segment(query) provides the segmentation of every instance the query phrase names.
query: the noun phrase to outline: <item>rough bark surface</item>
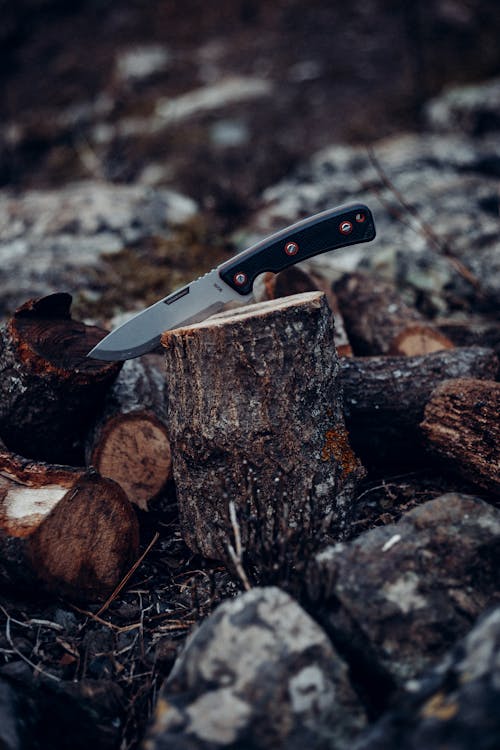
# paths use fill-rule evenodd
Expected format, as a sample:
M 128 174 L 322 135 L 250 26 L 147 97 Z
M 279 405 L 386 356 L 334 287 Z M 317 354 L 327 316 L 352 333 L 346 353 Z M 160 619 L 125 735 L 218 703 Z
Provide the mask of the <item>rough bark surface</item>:
M 282 590 L 270 588 L 257 588 L 219 606 L 192 636 L 164 686 L 157 705 L 154 723 L 145 744 L 145 750 L 163 750 L 181 747 L 185 750 L 204 750 L 254 748 L 273 750 L 277 748 L 323 750 L 334 747 L 348 747 L 353 737 L 365 724 L 364 711 L 349 682 L 347 666 L 332 647 L 324 631 Z
M 321 291 L 325 293 L 327 302 L 334 315 L 334 341 L 339 356 L 352 356 L 352 349 L 345 328 L 344 322 L 339 308 L 337 299 L 328 280 L 316 273 L 310 273 L 297 266 L 292 266 L 277 274 L 269 272 L 258 277 L 254 286 L 254 296 L 258 302 L 310 291 Z
M 94 473 L 62 466 L 52 466 L 30 462 L 7 453 L 0 453 L 0 580 L 15 586 L 43 583 L 44 587 L 78 599 L 91 599 L 103 597 L 114 588 L 137 554 L 138 546 L 138 526 L 135 514 L 123 491 L 117 484 Z
M 349 519 L 354 486 L 363 471 L 349 444 L 343 417 L 338 358 L 334 346 L 332 316 L 322 293 L 308 293 L 266 302 L 216 316 L 200 324 L 164 333 L 169 406 L 168 419 L 174 464 L 174 475 L 184 536 L 190 547 L 208 557 L 227 558 L 228 541 L 235 542 L 227 508 L 233 501 L 246 553 L 259 560 L 259 540 L 270 543 L 279 524 L 319 539 L 326 523 L 337 536 L 343 534 Z
M 423 455 L 422 435 L 419 426 L 424 414 L 424 408 L 436 386 L 448 378 L 472 378 L 484 380 L 494 380 L 498 367 L 498 359 L 493 350 L 487 348 L 471 347 L 451 349 L 420 356 L 408 357 L 377 356 L 344 358 L 340 360 L 342 382 L 344 391 L 344 408 L 348 430 L 354 448 L 365 462 L 372 464 L 413 459 Z
M 421 427 L 428 449 L 449 461 L 456 471 L 473 483 L 493 492 L 500 491 L 500 384 L 492 381 L 472 380 L 460 378 L 443 382 L 433 392 L 429 402 L 425 408 L 424 418 Z
M 414 308 L 408 306 L 393 286 L 366 274 L 354 273 L 345 275 L 333 286 L 345 324 L 348 336 L 355 354 L 361 355 L 380 354 L 403 355 L 421 355 L 444 349 L 453 348 L 453 343 L 442 333 L 429 322 Z
M 354 743 L 353 750 L 429 750 L 471 750 L 496 750 L 500 745 L 500 713 L 498 709 L 500 698 L 500 607 L 479 619 L 470 632 L 443 660 L 436 669 L 412 686 L 412 692 Z
M 100 474 L 118 482 L 130 500 L 144 510 L 148 510 L 148 503 L 160 493 L 171 475 L 171 452 L 167 428 L 166 407 L 166 391 L 164 358 L 160 355 L 151 354 L 125 363 L 118 377 L 107 394 L 104 407 L 88 436 L 86 455 L 87 463 L 95 467 Z
M 473 620 L 498 599 L 498 567 L 500 563 L 500 510 L 479 499 L 464 495 L 448 493 L 425 503 L 406 513 L 398 522 L 364 532 L 352 542 L 328 547 L 316 556 L 309 573 L 309 590 L 320 620 L 342 655 L 349 657 L 356 678 L 367 689 L 377 709 L 386 708 L 392 688 L 404 686 L 405 682 L 416 677 L 443 655 L 454 641 L 467 633 Z
M 72 320 L 70 314 L 71 296 L 66 294 L 56 294 L 24 304 L 0 330 L 0 437 L 10 449 L 23 455 L 52 462 L 78 462 L 80 445 L 90 422 L 101 406 L 105 393 L 120 370 L 121 363 L 110 363 L 87 358 L 87 353 L 106 334 L 103 330 Z

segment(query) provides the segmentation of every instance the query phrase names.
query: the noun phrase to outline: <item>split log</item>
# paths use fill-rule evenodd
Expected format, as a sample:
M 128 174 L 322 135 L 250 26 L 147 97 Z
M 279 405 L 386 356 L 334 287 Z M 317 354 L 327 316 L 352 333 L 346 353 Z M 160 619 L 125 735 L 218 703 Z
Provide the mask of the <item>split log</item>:
M 103 362 L 85 357 L 91 348 L 103 338 L 106 331 L 72 320 L 70 314 L 71 296 L 67 294 L 55 294 L 25 303 L 0 330 L 0 436 L 10 450 L 37 459 L 61 463 L 81 463 L 80 445 L 91 421 L 100 407 L 106 391 L 119 372 L 122 363 Z
M 348 525 L 355 482 L 364 473 L 349 444 L 343 418 L 338 358 L 334 349 L 332 316 L 322 293 L 314 292 L 256 304 L 214 316 L 202 323 L 164 333 L 162 343 L 165 348 L 168 389 L 168 419 L 174 464 L 173 468 L 184 538 L 192 549 L 212 558 L 228 560 L 228 542 L 238 545 L 229 509 L 234 502 L 243 547 L 258 562 L 264 548 L 271 549 L 278 529 L 319 544 L 326 525 L 339 538 Z
M 95 473 L 76 468 L 33 462 L 7 452 L 0 452 L 0 580 L 13 586 L 41 584 L 46 588 L 74 598 L 92 600 L 104 597 L 115 587 L 128 567 L 138 554 L 138 525 L 135 512 L 118 484 Z
M 460 379 L 446 380 L 434 390 L 426 407 L 421 428 L 430 451 L 446 459 L 458 473 L 473 483 L 493 492 L 500 491 L 500 384 L 492 381 Z
M 361 273 L 345 274 L 333 287 L 344 319 L 348 337 L 356 355 L 384 354 L 412 356 L 422 355 L 441 350 L 453 348 L 453 343 L 415 309 L 408 306 L 397 292 L 392 285 Z
M 498 360 L 493 350 L 487 348 L 471 347 L 446 350 L 416 357 L 402 357 L 380 356 L 343 358 L 340 363 L 344 397 L 344 406 L 346 422 L 353 447 L 365 464 L 393 463 L 397 461 L 413 462 L 422 458 L 424 454 L 419 426 L 424 414 L 424 409 L 434 389 L 440 382 L 452 378 L 472 378 L 484 380 L 493 380 L 498 368 Z
M 171 454 L 166 422 L 166 391 L 164 358 L 160 355 L 152 354 L 125 363 L 117 379 L 108 392 L 102 412 L 93 426 L 87 439 L 86 456 L 87 465 L 93 465 L 101 475 L 115 480 L 124 489 L 130 501 L 147 511 L 149 502 L 159 495 L 171 476 Z
M 309 273 L 296 266 L 292 266 L 276 274 L 269 272 L 258 277 L 254 285 L 254 298 L 259 302 L 311 291 L 321 291 L 325 293 L 327 302 L 334 315 L 334 339 L 337 352 L 339 356 L 352 356 L 353 352 L 349 341 L 337 299 L 332 289 L 331 283 L 317 273 Z

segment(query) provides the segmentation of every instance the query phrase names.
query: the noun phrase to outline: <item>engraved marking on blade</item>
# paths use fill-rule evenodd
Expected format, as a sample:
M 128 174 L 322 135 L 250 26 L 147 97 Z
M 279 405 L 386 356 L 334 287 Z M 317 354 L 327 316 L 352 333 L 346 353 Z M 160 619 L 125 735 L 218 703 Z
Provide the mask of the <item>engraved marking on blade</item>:
M 185 287 L 187 288 L 182 289 L 178 292 L 172 297 L 170 297 L 164 300 L 165 305 L 169 305 L 177 301 L 189 293 L 190 290 L 189 287 Z
M 221 293 L 223 292 L 223 288 L 217 283 L 215 281 L 213 285 L 216 290 Z

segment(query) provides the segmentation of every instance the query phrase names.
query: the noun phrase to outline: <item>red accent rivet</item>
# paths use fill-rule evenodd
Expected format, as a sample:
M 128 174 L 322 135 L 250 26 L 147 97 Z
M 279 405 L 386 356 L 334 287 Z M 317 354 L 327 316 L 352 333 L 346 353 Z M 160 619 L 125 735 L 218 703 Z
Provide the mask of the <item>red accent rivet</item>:
M 339 228 L 340 232 L 345 235 L 349 234 L 352 231 L 353 227 L 352 223 L 349 221 L 344 221 L 340 224 Z
M 355 218 L 357 223 L 363 223 L 366 219 L 366 217 L 364 213 L 358 213 Z
M 234 283 L 238 286 L 242 286 L 246 284 L 248 278 L 246 274 L 242 272 L 238 272 L 234 275 L 233 279 Z
M 285 246 L 285 253 L 290 256 L 297 254 L 299 247 L 297 243 L 295 242 L 287 242 Z

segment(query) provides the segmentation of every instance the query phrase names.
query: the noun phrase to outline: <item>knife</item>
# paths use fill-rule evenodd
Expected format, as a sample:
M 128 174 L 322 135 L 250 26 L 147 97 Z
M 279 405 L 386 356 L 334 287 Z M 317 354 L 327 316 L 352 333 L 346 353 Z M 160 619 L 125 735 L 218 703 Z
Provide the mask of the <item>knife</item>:
M 278 272 L 292 265 L 319 254 L 342 247 L 373 240 L 376 233 L 373 217 L 369 209 L 363 204 L 353 204 L 327 210 L 309 217 L 273 234 L 221 264 L 203 276 L 167 296 L 134 316 L 110 333 L 86 355 L 99 360 L 124 360 L 139 356 L 158 347 L 162 332 L 201 321 L 221 310 L 230 302 L 248 303 L 253 301 L 253 282 L 258 275 L 267 271 Z

